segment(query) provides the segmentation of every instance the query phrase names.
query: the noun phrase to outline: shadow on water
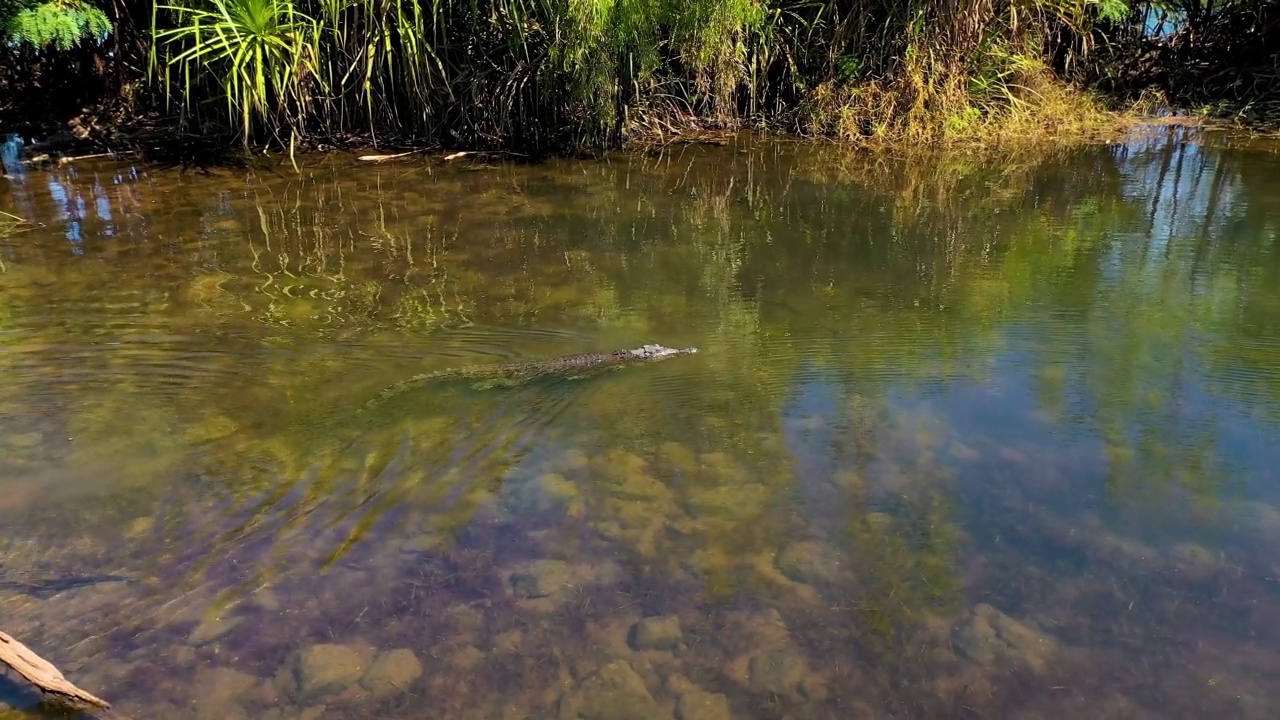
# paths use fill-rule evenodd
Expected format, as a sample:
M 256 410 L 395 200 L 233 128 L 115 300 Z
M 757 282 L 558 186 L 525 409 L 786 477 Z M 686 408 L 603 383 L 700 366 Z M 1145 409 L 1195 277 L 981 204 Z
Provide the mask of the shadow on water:
M 137 718 L 556 718 L 1273 717 L 1280 684 L 1280 602 L 1269 547 L 1280 538 L 1275 442 L 1280 396 L 1280 273 L 1276 272 L 1280 164 L 1268 147 L 1176 128 L 1151 128 L 1120 144 L 1041 156 L 908 164 L 755 140 L 639 158 L 466 169 L 414 162 L 374 167 L 315 162 L 299 174 L 240 169 L 201 174 L 94 163 L 13 174 L 0 188 L 0 208 L 44 226 L 0 239 L 0 590 L 6 629 L 58 664 L 73 679 Z M 698 355 L 571 382 L 558 379 L 480 390 L 467 383 L 427 383 L 370 405 L 387 387 L 420 373 L 649 344 L 699 347 Z M 25 708 L 24 688 L 3 685 L 0 700 Z

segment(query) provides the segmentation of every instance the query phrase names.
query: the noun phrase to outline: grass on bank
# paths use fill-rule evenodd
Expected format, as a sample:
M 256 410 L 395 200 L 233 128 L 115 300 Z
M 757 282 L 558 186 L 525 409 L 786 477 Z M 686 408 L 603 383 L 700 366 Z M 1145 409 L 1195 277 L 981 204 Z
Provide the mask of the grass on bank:
M 802 101 L 795 117 L 795 128 L 805 134 L 831 137 L 851 143 L 908 147 L 962 145 L 994 146 L 1030 142 L 1077 142 L 1107 136 L 1133 119 L 1129 113 L 1110 109 L 1097 96 L 1060 80 L 1038 59 L 1023 55 L 999 58 L 987 74 L 976 76 L 956 71 L 936 61 L 909 57 L 905 73 L 887 81 L 873 80 L 862 83 L 824 82 Z
M 244 148 L 365 142 L 398 145 L 565 150 L 627 141 L 652 143 L 709 130 L 765 128 L 865 145 L 975 145 L 1090 140 L 1128 123 L 1144 104 L 1116 113 L 1100 97 L 1064 80 L 1050 66 L 1049 58 L 1078 74 L 1090 47 L 1101 66 L 1137 52 L 1124 43 L 1099 50 L 1102 35 L 1133 33 L 1144 6 L 1139 0 L 953 0 L 841 0 L 424 0 L 144 0 L 116 5 L 112 22 L 137 34 L 138 45 L 149 57 L 150 93 L 125 77 L 117 125 L 145 115 L 185 136 L 200 135 L 217 144 L 236 137 Z M 104 30 L 68 10 L 63 34 L 16 32 L 19 9 L 65 7 L 39 0 L 0 0 L 0 27 L 12 34 L 10 51 L 58 48 L 72 41 L 89 43 Z M 1280 118 L 1280 103 L 1261 97 L 1227 106 L 1204 93 L 1181 104 L 1251 125 Z M 1258 4 L 1222 11 L 1217 36 L 1232 37 L 1230 18 Z
M 658 139 L 703 128 L 768 128 L 863 143 L 940 144 L 1076 138 L 1102 131 L 1117 120 L 1097 101 L 1058 78 L 1044 61 L 1046 27 L 1059 21 L 1084 29 L 1086 1 L 996 7 L 984 0 L 961 0 L 945 8 L 924 0 L 855 0 L 847 5 L 797 0 L 477 0 L 167 0 L 150 17 L 152 78 L 188 127 L 230 129 L 247 145 L 292 144 L 303 139 L 349 137 L 473 147 L 503 145 L 579 147 Z
M 150 14 L 139 26 L 150 57 L 149 76 L 178 131 L 209 136 L 231 134 L 247 148 L 350 139 L 471 147 L 506 145 L 567 148 L 604 145 L 625 140 L 647 142 L 706 129 L 766 128 L 857 143 L 928 145 L 1076 138 L 1106 128 L 1114 119 L 1092 97 L 1065 84 L 1045 64 L 1045 28 L 1064 22 L 1085 31 L 1084 12 L 1095 0 L 1073 0 L 998 6 L 982 0 L 960 0 L 944 7 L 926 0 L 857 0 L 836 4 L 805 0 L 465 0 L 158 0 L 137 4 Z

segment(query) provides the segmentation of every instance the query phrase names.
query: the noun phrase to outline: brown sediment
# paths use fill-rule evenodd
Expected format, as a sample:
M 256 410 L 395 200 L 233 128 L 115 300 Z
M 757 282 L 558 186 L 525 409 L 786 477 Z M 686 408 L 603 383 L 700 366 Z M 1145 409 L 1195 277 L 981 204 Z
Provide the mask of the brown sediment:
M 57 668 L 8 634 L 0 630 L 0 662 L 3 662 L 45 693 L 97 707 L 107 709 L 111 707 L 108 702 L 76 686 L 66 679 Z

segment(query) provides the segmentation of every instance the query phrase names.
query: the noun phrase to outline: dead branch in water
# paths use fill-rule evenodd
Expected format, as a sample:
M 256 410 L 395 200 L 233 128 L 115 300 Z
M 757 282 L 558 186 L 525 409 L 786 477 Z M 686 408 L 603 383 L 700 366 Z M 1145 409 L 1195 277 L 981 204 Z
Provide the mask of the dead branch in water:
M 77 687 L 67 680 L 56 667 L 36 654 L 11 636 L 0 630 L 0 660 L 42 691 L 60 698 L 106 709 L 111 707 L 107 701 Z

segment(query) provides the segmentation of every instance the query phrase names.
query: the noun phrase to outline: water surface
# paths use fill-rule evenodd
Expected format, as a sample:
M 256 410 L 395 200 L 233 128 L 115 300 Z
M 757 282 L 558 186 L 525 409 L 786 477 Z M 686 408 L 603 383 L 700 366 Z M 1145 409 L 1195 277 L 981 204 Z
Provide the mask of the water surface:
M 301 174 L 261 169 L 191 173 L 109 162 L 19 172 L 0 187 L 0 209 L 39 224 L 0 228 L 0 592 L 5 629 L 132 718 L 677 718 L 1276 717 L 1280 710 L 1280 495 L 1276 425 L 1280 417 L 1280 161 L 1270 145 L 1160 128 L 1120 144 L 999 160 L 892 161 L 761 140 L 589 162 L 365 165 L 337 158 L 311 159 Z M 373 403 L 385 388 L 417 373 L 476 364 L 496 364 L 653 343 L 699 347 L 699 354 L 577 381 L 482 389 L 463 383 L 428 383 Z M 17 682 L 0 681 L 0 701 L 29 709 L 37 698 Z

